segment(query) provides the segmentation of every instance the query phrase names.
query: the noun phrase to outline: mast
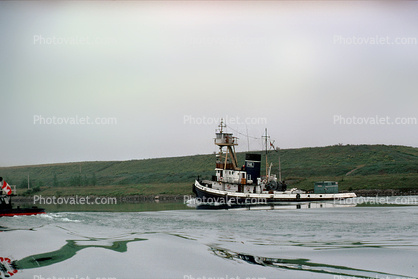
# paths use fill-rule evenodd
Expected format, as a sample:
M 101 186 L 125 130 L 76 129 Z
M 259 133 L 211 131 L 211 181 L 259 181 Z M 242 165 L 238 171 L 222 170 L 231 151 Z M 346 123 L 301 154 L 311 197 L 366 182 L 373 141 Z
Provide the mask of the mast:
M 266 166 L 265 164 L 266 172 L 266 179 L 268 176 L 268 153 L 267 155 L 268 151 L 267 142 L 269 137 L 267 133 L 267 128 L 265 128 L 265 135 L 261 136 L 264 138 L 265 142 L 265 150 Z
M 219 125 L 217 126 L 220 127 L 220 132 L 222 135 L 223 131 L 223 128 L 226 128 L 226 124 L 223 123 L 223 118 L 221 118 L 221 121 Z
M 282 181 L 281 176 L 281 161 L 280 152 L 280 148 L 277 147 L 276 150 L 278 151 L 279 155 L 279 181 L 281 182 Z
M 230 133 L 224 133 L 223 130 L 226 126 L 223 122 L 222 118 L 219 126 L 220 130 L 217 134 L 216 132 L 215 144 L 219 146 L 219 160 L 220 165 L 217 167 L 224 169 L 235 170 L 239 170 L 239 169 L 235 152 L 235 146 L 239 144 L 237 144 L 237 138 Z M 224 155 L 223 151 L 223 147 L 226 147 L 226 152 L 224 158 L 223 155 Z

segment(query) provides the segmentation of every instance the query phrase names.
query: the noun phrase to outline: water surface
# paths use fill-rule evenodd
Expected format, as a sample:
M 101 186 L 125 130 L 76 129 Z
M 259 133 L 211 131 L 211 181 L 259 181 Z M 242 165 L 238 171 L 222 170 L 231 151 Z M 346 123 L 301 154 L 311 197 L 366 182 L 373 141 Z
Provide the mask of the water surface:
M 331 205 L 321 206 L 312 203 L 311 208 L 291 206 L 245 210 L 182 210 L 127 212 L 58 212 L 35 216 L 24 216 L 1 219 L 0 257 L 7 257 L 11 259 L 17 272 L 10 278 L 72 278 L 181 278 L 185 279 L 198 278 L 341 278 L 413 278 L 418 275 L 417 257 L 418 253 L 418 206 L 372 206 L 364 207 L 354 206 L 336 207 Z

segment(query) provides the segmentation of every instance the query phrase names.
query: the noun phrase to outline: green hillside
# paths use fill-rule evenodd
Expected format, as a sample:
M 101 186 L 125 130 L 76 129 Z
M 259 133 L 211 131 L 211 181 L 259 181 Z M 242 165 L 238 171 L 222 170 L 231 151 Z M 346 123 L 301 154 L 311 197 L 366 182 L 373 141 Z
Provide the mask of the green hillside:
M 6 167 L 0 168 L 0 175 L 10 184 L 16 185 L 20 194 L 27 189 L 27 178 L 29 173 L 31 187 L 43 194 L 57 195 L 76 194 L 120 195 L 185 194 L 190 194 L 191 185 L 197 176 L 209 179 L 214 172 L 215 154 L 192 156 L 124 161 L 86 162 L 27 166 Z M 418 191 L 418 148 L 402 146 L 372 145 L 337 145 L 334 146 L 280 150 L 282 173 L 282 178 L 288 181 L 293 186 L 307 190 L 313 188 L 313 182 L 320 180 L 339 180 L 340 190 L 379 189 L 400 189 L 404 191 Z M 272 173 L 278 174 L 278 152 L 270 151 L 268 160 L 273 163 Z M 237 153 L 239 164 L 244 164 L 245 153 Z M 263 153 L 262 172 L 265 172 L 264 159 Z

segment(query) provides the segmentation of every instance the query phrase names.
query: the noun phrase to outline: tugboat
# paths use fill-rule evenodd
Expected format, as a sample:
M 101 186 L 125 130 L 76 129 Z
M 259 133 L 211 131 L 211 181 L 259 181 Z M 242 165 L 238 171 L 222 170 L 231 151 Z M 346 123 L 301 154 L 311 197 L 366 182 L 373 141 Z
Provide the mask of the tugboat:
M 245 157 L 245 164 L 241 167 L 238 166 L 235 148 L 238 144 L 237 139 L 232 133 L 227 133 L 222 130 L 226 127 L 221 119 L 219 132 L 217 132 L 214 142 L 219 148 L 216 159 L 215 175 L 212 176 L 212 180 L 208 180 L 196 179 L 192 189 L 195 194 L 197 203 L 223 206 L 228 205 L 250 205 L 265 204 L 283 202 L 298 202 L 315 201 L 340 200 L 357 197 L 355 193 L 310 193 L 294 188 L 287 190 L 287 186 L 281 179 L 280 171 L 278 180 L 275 174 L 271 174 L 272 163 L 268 168 L 268 160 L 267 156 L 268 152 L 267 141 L 268 138 L 267 131 L 263 137 L 265 141 L 266 171 L 266 175 L 262 177 L 260 172 L 261 166 L 261 154 L 251 153 L 247 153 Z
M 22 208 L 18 207 L 14 208 L 13 207 L 11 199 L 14 194 L 9 184 L 0 177 L 0 185 L 2 185 L 0 195 L 0 217 L 5 216 L 10 216 L 8 217 L 19 215 L 32 215 L 41 214 L 45 213 L 45 209 L 34 206 L 30 208 Z

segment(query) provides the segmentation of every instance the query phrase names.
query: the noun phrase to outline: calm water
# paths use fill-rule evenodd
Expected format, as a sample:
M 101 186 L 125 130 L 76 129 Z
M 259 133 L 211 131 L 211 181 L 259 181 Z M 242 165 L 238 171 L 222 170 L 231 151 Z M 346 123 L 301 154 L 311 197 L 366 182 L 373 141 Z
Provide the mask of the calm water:
M 418 274 L 418 206 L 354 206 L 338 207 L 328 204 L 311 204 L 310 208 L 305 204 L 298 209 L 293 205 L 276 206 L 274 211 L 267 207 L 249 210 L 178 210 L 127 212 L 58 212 L 35 216 L 0 218 L 0 257 L 11 258 L 18 272 L 9 278 L 90 278 L 181 278 L 186 279 L 231 278 L 376 278 L 415 278 Z M 163 209 L 157 205 L 154 210 Z

